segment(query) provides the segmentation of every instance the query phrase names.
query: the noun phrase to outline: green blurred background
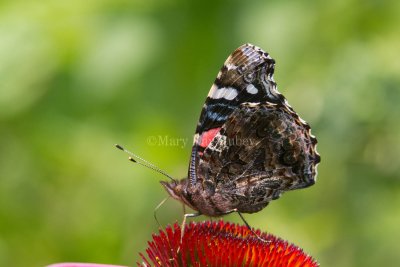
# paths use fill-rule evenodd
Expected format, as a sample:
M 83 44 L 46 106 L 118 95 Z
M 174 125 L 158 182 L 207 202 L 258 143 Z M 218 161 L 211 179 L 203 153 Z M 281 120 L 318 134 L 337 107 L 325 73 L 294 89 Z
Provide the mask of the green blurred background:
M 400 105 L 400 2 L 371 0 L 299 1 L 203 1 L 155 0 L 45 1 L 1 1 L 0 6 L 0 266 L 41 266 L 58 261 L 82 261 L 133 265 L 158 226 L 153 217 L 153 209 L 167 194 L 158 182 L 167 178 L 140 166 L 129 163 L 126 155 L 112 146 L 119 142 L 178 178 L 186 176 L 191 146 L 157 145 L 148 142 L 149 137 L 185 138 L 190 144 L 203 102 L 218 71 L 227 56 L 242 43 L 251 42 L 268 51 L 277 62 L 275 79 L 279 88 L 299 114 L 310 123 L 319 141 L 318 149 L 322 157 L 317 184 L 309 189 L 290 192 L 261 212 L 245 216 L 250 224 L 293 242 L 315 257 L 324 266 L 398 266 L 400 262 L 400 174 Z M 160 210 L 157 216 L 163 225 L 182 220 L 182 206 L 171 199 Z M 237 215 L 233 214 L 224 218 L 233 222 L 241 222 Z

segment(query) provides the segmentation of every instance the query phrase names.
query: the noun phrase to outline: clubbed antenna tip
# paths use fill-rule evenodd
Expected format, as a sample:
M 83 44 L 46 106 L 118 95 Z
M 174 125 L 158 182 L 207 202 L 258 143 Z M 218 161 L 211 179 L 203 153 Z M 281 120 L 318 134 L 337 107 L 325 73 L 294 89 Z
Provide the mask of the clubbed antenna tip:
M 153 170 L 167 177 L 173 181 L 177 181 L 169 175 L 164 171 L 159 168 L 152 163 L 147 161 L 140 157 L 125 149 L 125 148 L 118 144 L 115 144 L 115 147 L 125 152 L 131 157 L 127 158 L 132 162 L 136 163 L 145 167 Z
M 125 150 L 123 147 L 118 144 L 115 144 L 115 147 L 123 151 Z

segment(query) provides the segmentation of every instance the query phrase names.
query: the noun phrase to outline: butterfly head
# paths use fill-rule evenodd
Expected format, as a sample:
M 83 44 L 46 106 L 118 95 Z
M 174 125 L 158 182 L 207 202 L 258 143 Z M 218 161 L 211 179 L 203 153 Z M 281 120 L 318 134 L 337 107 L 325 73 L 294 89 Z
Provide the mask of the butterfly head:
M 183 179 L 178 181 L 176 180 L 169 182 L 164 181 L 160 181 L 160 182 L 164 187 L 170 196 L 175 199 L 179 201 L 196 210 L 188 199 L 189 199 L 189 194 L 187 190 L 187 179 Z

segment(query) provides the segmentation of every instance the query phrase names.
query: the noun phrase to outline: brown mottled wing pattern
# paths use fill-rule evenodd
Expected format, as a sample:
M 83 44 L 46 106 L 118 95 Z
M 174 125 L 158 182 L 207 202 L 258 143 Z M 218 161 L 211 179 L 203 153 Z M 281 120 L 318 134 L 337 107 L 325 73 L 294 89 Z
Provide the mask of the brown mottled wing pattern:
M 284 191 L 307 187 L 315 183 L 316 165 L 320 159 L 315 149 L 316 139 L 311 135 L 309 126 L 302 121 L 297 114 L 285 105 L 265 102 L 260 104 L 244 103 L 230 115 L 220 131 L 207 147 L 199 161 L 198 169 L 202 182 L 207 184 L 207 188 L 214 187 L 216 195 L 220 195 L 222 199 L 227 199 L 231 209 L 236 208 L 242 212 L 250 213 L 259 211 L 267 205 L 270 201 L 279 197 Z
M 267 205 L 269 201 L 278 198 L 282 192 L 312 185 L 315 181 L 316 173 L 316 166 L 321 159 L 316 151 L 316 139 L 311 135 L 309 125 L 301 119 L 289 105 L 283 95 L 278 92 L 273 76 L 275 61 L 263 50 L 251 44 L 245 44 L 234 51 L 227 59 L 212 86 L 202 110 L 199 122 L 197 126 L 189 169 L 189 195 L 198 196 L 198 192 L 202 192 L 202 199 L 193 199 L 194 205 L 203 206 L 205 202 L 209 207 L 203 213 L 211 215 L 220 214 L 236 209 L 242 212 L 257 212 Z
M 277 198 L 285 191 L 307 187 L 315 183 L 317 164 L 321 161 L 316 149 L 317 140 L 311 134 L 309 125 L 299 117 L 289 105 L 283 95 L 278 92 L 273 77 L 275 61 L 263 50 L 251 44 L 245 44 L 234 51 L 225 62 L 210 90 L 202 110 L 199 122 L 197 125 L 187 178 L 162 183 L 166 190 L 174 199 L 178 200 L 202 214 L 210 216 L 221 216 L 235 211 L 251 213 L 261 210 L 272 200 Z
M 247 102 L 260 103 L 264 102 L 277 103 L 286 103 L 285 99 L 276 89 L 276 84 L 273 79 L 274 67 L 275 61 L 264 51 L 260 48 L 250 44 L 244 44 L 233 52 L 227 59 L 218 74 L 210 90 L 204 105 L 202 109 L 199 121 L 197 125 L 189 170 L 190 183 L 193 185 L 198 181 L 196 167 L 197 169 L 199 157 L 210 142 L 214 138 L 215 134 L 226 121 L 229 116 L 243 103 Z
M 202 214 L 210 216 L 218 216 L 236 211 L 248 213 L 257 212 L 263 208 L 272 200 L 278 198 L 284 191 L 307 187 L 315 183 L 316 167 L 321 159 L 316 151 L 316 138 L 311 135 L 309 125 L 300 118 L 289 105 L 283 95 L 278 92 L 273 77 L 275 61 L 263 50 L 251 44 L 245 44 L 234 51 L 225 62 L 209 92 L 201 113 L 194 140 L 187 179 L 162 183 L 171 196 Z

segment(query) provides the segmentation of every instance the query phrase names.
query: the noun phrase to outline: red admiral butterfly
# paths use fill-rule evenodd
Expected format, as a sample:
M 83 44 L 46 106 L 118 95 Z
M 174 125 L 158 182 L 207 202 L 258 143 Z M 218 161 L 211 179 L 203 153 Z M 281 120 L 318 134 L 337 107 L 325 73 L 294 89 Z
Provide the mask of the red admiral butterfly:
M 310 133 L 310 127 L 290 106 L 284 96 L 278 92 L 273 76 L 275 61 L 260 48 L 250 44 L 244 44 L 233 52 L 225 62 L 209 92 L 198 122 L 191 155 L 188 177 L 179 181 L 161 182 L 170 195 L 198 212 L 208 216 L 221 216 L 232 212 L 253 213 L 264 209 L 271 200 L 277 199 L 285 191 L 308 187 L 315 183 L 317 165 L 320 161 L 320 157 L 316 150 L 317 139 Z
M 273 77 L 275 62 L 268 54 L 258 47 L 250 44 L 244 44 L 233 52 L 225 62 L 210 90 L 204 105 L 197 125 L 187 178 L 178 181 L 167 175 L 172 181 L 168 182 L 160 182 L 171 196 L 198 212 L 198 214 L 185 214 L 185 218 L 202 214 L 209 216 L 220 216 L 234 212 L 242 213 L 252 213 L 260 211 L 286 191 L 308 187 L 315 183 L 317 165 L 320 161 L 320 157 L 316 150 L 317 139 L 311 134 L 310 126 L 298 116 L 283 95 L 279 93 Z M 150 163 L 145 161 L 141 164 L 166 174 Z

